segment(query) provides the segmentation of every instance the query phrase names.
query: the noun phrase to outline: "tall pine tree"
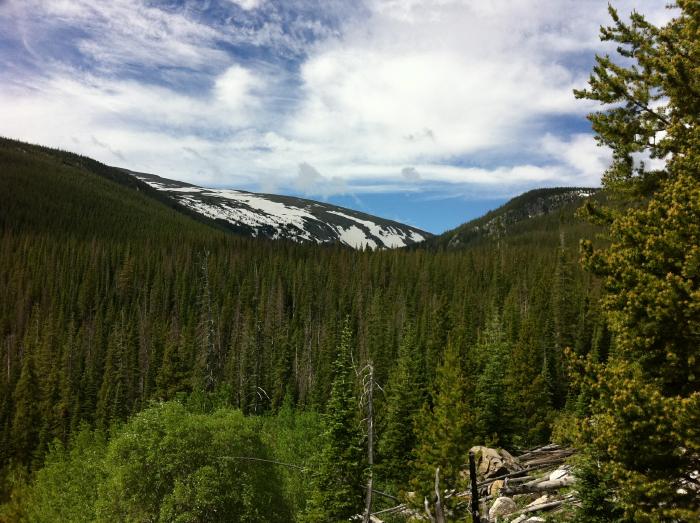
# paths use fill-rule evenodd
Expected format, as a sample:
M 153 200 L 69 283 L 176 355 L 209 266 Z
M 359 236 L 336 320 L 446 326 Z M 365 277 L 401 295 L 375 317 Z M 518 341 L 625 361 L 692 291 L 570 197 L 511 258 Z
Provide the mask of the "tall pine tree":
M 363 453 L 361 445 L 362 435 L 359 427 L 358 410 L 358 400 L 355 394 L 355 384 L 351 353 L 351 332 L 348 322 L 345 322 L 333 367 L 333 379 L 331 393 L 323 420 L 323 446 L 317 473 L 314 482 L 314 491 L 305 516 L 305 521 L 319 523 L 346 521 L 349 517 L 362 511 L 363 501 Z
M 385 422 L 379 441 L 379 479 L 397 488 L 406 486 L 411 470 L 406 466 L 413 458 L 413 450 L 416 444 L 416 436 L 414 430 L 414 422 L 425 399 L 425 392 L 421 373 L 420 350 L 417 349 L 414 329 L 411 325 L 404 335 L 400 348 L 397 362 L 391 373 L 386 387 Z
M 606 292 L 602 305 L 615 342 L 607 363 L 597 366 L 590 417 L 583 425 L 582 443 L 585 447 L 582 521 L 700 521 L 697 471 L 700 466 L 700 241 L 700 17 L 700 4 L 695 0 L 678 0 L 676 17 L 663 27 L 652 26 L 641 14 L 633 13 L 628 24 L 611 8 L 613 25 L 602 30 L 602 39 L 617 43 L 622 65 L 615 64 L 610 57 L 598 57 L 588 90 L 576 92 L 580 96 L 614 106 L 590 116 L 599 140 L 613 149 L 613 163 L 603 178 L 606 188 L 619 199 L 618 208 L 588 209 L 591 216 L 609 224 L 610 246 L 597 251 L 588 243 L 584 251 L 587 267 L 602 277 Z M 660 168 L 650 169 L 637 159 L 644 154 L 663 161 Z M 605 515 L 595 508 L 603 504 L 611 508 Z
M 474 414 L 470 408 L 473 398 L 473 384 L 468 382 L 463 371 L 459 343 L 449 340 L 444 353 L 443 360 L 437 369 L 430 402 L 424 405 L 417 420 L 416 429 L 417 444 L 414 453 L 412 486 L 421 496 L 432 495 L 436 468 L 440 468 L 441 485 L 445 488 L 456 488 L 468 456 L 468 450 L 474 444 L 473 437 Z

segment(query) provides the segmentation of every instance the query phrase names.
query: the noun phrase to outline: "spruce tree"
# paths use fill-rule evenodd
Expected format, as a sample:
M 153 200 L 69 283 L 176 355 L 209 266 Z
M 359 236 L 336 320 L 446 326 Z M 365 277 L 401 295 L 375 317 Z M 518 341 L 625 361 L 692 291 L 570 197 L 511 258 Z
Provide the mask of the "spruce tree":
M 163 359 L 156 380 L 156 394 L 159 399 L 170 399 L 176 396 L 177 393 L 184 393 L 192 390 L 191 384 L 189 379 L 191 371 L 187 364 L 182 345 L 176 321 L 174 321 L 165 341 L 165 345 L 163 353 Z
M 201 271 L 197 304 L 199 310 L 197 328 L 197 347 L 195 371 L 193 377 L 193 389 L 208 392 L 212 392 L 218 383 L 220 367 L 220 354 L 215 334 L 215 323 L 211 292 L 209 272 L 209 251 L 205 251 L 200 257 Z
M 474 444 L 473 435 L 474 414 L 470 408 L 473 399 L 472 386 L 465 377 L 462 367 L 459 344 L 449 340 L 442 361 L 438 368 L 429 403 L 424 403 L 416 423 L 416 432 L 417 444 L 414 451 L 413 474 L 411 485 L 422 496 L 432 496 L 436 467 L 440 468 L 441 488 L 457 488 L 461 473 L 467 460 L 469 448 Z
M 582 424 L 585 453 L 583 472 L 593 496 L 608 491 L 603 500 L 613 508 L 607 516 L 596 513 L 585 489 L 581 521 L 676 521 L 697 521 L 700 517 L 697 477 L 692 475 L 700 466 L 700 270 L 700 5 L 696 0 L 678 0 L 676 17 L 663 27 L 652 26 L 641 14 L 633 13 L 628 24 L 612 9 L 613 26 L 602 29 L 602 38 L 617 43 L 624 65 L 615 64 L 610 57 L 598 57 L 588 88 L 576 95 L 614 106 L 590 116 L 599 140 L 613 149 L 613 163 L 604 176 L 604 184 L 617 200 L 618 208 L 587 209 L 593 218 L 609 224 L 609 246 L 595 251 L 590 243 L 583 246 L 587 267 L 602 277 L 606 292 L 602 305 L 615 342 L 607 363 L 594 366 L 598 371 L 592 390 L 591 416 Z M 663 161 L 652 170 L 637 160 L 640 153 Z
M 425 392 L 420 374 L 421 368 L 419 356 L 420 352 L 416 347 L 415 332 L 411 325 L 404 335 L 399 351 L 398 359 L 391 373 L 386 387 L 385 422 L 379 441 L 379 479 L 388 483 L 397 489 L 406 486 L 411 471 L 407 465 L 413 458 L 412 452 L 416 443 L 414 428 L 414 422 L 425 399 Z
M 15 387 L 13 398 L 14 402 L 14 412 L 10 436 L 15 457 L 19 463 L 29 463 L 39 442 L 40 413 L 37 408 L 39 393 L 32 355 L 26 347 L 22 359 L 22 364 L 20 376 Z
M 127 319 L 122 312 L 118 323 L 114 327 L 108 342 L 103 379 L 99 392 L 96 408 L 97 425 L 101 428 L 107 428 L 111 422 L 123 420 L 127 417 L 133 404 L 134 392 L 132 385 L 134 378 L 133 368 L 130 362 L 130 336 Z
M 477 347 L 478 358 L 484 362 L 477 380 L 475 393 L 476 415 L 475 425 L 481 442 L 488 445 L 505 445 L 508 441 L 508 434 L 512 429 L 511 425 L 506 418 L 507 412 L 505 401 L 505 377 L 508 366 L 509 347 L 505 341 L 503 329 L 498 312 L 494 310 L 489 319 L 487 325 L 480 337 Z
M 347 321 L 341 335 L 341 339 L 333 365 L 333 379 L 330 396 L 323 419 L 323 445 L 317 474 L 314 480 L 314 491 L 305 515 L 305 521 L 322 523 L 345 521 L 351 516 L 362 512 L 363 500 L 363 453 L 361 445 L 362 438 L 357 411 L 358 404 L 354 389 L 354 375 L 351 356 L 351 332 Z

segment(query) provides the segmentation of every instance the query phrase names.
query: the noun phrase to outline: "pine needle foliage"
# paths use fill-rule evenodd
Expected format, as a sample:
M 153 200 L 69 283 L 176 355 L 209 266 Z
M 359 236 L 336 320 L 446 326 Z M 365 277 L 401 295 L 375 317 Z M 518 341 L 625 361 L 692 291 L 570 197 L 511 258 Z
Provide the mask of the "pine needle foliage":
M 364 457 L 361 445 L 362 439 L 358 414 L 358 399 L 355 393 L 355 373 L 352 366 L 352 333 L 346 320 L 333 365 L 333 380 L 330 395 L 322 421 L 323 429 L 323 445 L 314 484 L 315 491 L 310 500 L 308 509 L 304 520 L 310 522 L 335 522 L 346 521 L 352 516 L 361 512 L 363 500 Z
M 617 201 L 614 207 L 587 210 L 592 217 L 608 222 L 609 247 L 596 250 L 588 242 L 583 245 L 584 259 L 589 269 L 602 278 L 605 291 L 602 307 L 614 339 L 614 348 L 607 363 L 594 365 L 591 412 L 583 425 L 582 441 L 588 458 L 584 470 L 589 483 L 598 485 L 591 495 L 598 496 L 598 501 L 613 506 L 608 519 L 595 512 L 594 504 L 584 500 L 581 520 L 641 522 L 700 520 L 699 484 L 693 473 L 700 465 L 700 237 L 700 19 L 700 4 L 692 0 L 678 0 L 673 19 L 663 27 L 655 27 L 637 12 L 626 22 L 611 8 L 612 26 L 602 29 L 602 39 L 618 43 L 619 64 L 610 57 L 598 57 L 588 88 L 576 95 L 613 106 L 590 116 L 599 140 L 613 149 L 614 160 L 603 181 Z M 640 155 L 662 161 L 651 168 L 639 161 Z M 600 492 L 607 489 L 607 499 L 600 500 Z

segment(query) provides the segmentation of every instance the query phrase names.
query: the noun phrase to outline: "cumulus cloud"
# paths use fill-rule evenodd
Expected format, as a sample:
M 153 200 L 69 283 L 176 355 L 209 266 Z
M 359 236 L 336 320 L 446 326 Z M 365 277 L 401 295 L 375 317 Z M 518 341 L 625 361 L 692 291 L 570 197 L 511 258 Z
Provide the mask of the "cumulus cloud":
M 239 108 L 247 104 L 251 104 L 258 100 L 253 96 L 253 91 L 264 87 L 261 79 L 257 77 L 249 70 L 239 65 L 232 65 L 222 74 L 216 78 L 215 85 L 215 94 L 219 102 L 229 107 L 235 108 Z
M 566 174 L 562 176 L 563 180 L 579 185 L 594 186 L 599 184 L 601 174 L 609 167 L 612 156 L 609 149 L 601 146 L 596 142 L 591 134 L 576 134 L 566 139 L 559 138 L 551 134 L 546 134 L 541 141 L 541 150 L 548 158 L 561 164 L 566 170 Z
M 305 162 L 301 162 L 298 167 L 298 173 L 294 183 L 297 188 L 303 192 L 308 193 L 323 180 L 323 177 L 316 168 Z
M 95 3 L 88 0 L 0 2 L 0 32 L 9 36 L 0 43 L 0 56 L 7 58 L 0 80 L 0 134 L 79 151 L 107 162 L 202 184 L 295 191 L 324 197 L 336 193 L 407 190 L 439 184 L 524 188 L 540 185 L 596 185 L 609 160 L 609 152 L 599 148 L 580 123 L 570 132 L 555 126 L 555 121 L 580 122 L 593 105 L 572 99 L 571 89 L 585 85 L 593 54 L 608 49 L 597 40 L 597 26 L 608 23 L 605 3 L 589 0 L 492 0 L 367 0 L 364 5 L 330 0 L 321 4 L 302 0 L 284 5 L 262 0 L 229 0 L 229 12 L 210 14 L 206 6 L 227 7 L 227 3 L 187 2 L 167 8 L 134 0 Z M 651 0 L 624 0 L 616 4 L 622 14 L 637 8 L 659 24 L 673 14 Z
M 442 161 L 456 155 L 467 155 L 507 149 L 530 148 L 540 137 L 531 135 L 532 122 L 544 122 L 549 118 L 565 116 L 582 117 L 593 106 L 574 99 L 571 90 L 584 85 L 589 71 L 572 65 L 586 55 L 590 63 L 594 51 L 601 49 L 597 36 L 597 25 L 607 22 L 606 5 L 568 0 L 471 2 L 391 1 L 374 1 L 374 14 L 364 27 L 349 31 L 341 43 L 318 49 L 302 66 L 301 74 L 305 96 L 289 127 L 289 134 L 322 147 L 342 148 L 349 161 L 357 155 L 375 162 L 413 163 L 422 160 Z

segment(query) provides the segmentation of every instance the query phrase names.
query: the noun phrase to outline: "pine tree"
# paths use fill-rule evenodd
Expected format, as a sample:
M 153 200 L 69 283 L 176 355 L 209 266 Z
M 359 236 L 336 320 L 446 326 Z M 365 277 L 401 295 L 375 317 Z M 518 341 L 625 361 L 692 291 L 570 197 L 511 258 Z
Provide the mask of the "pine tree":
M 442 361 L 437 369 L 430 402 L 423 406 L 416 423 L 416 432 L 417 444 L 414 451 L 413 474 L 411 486 L 422 495 L 432 495 L 436 468 L 440 468 L 441 486 L 448 489 L 457 487 L 461 472 L 467 460 L 469 448 L 474 444 L 473 433 L 474 415 L 470 408 L 473 401 L 471 387 L 463 373 L 459 344 L 449 340 Z
M 209 276 L 209 252 L 207 251 L 200 257 L 201 273 L 199 287 L 198 303 L 199 313 L 197 328 L 197 356 L 195 372 L 193 379 L 193 389 L 201 390 L 207 392 L 212 392 L 218 383 L 220 368 L 220 352 L 215 333 L 215 324 Z
M 182 343 L 176 321 L 175 320 L 165 341 L 165 346 L 163 352 L 163 360 L 156 378 L 156 396 L 162 399 L 170 399 L 176 396 L 179 392 L 183 393 L 191 391 L 191 384 L 189 379 L 191 371 L 187 364 L 185 356 L 183 353 Z
M 678 0 L 679 15 L 663 27 L 655 27 L 636 12 L 626 24 L 611 7 L 613 26 L 602 30 L 603 39 L 615 42 L 626 66 L 617 65 L 608 57 L 598 57 L 588 89 L 576 95 L 615 106 L 590 116 L 599 141 L 613 148 L 613 162 L 603 180 L 622 208 L 587 209 L 593 218 L 609 223 L 610 247 L 595 251 L 589 242 L 583 247 L 587 266 L 602 277 L 606 292 L 602 306 L 615 341 L 607 363 L 598 365 L 589 419 L 583 425 L 587 479 L 598 494 L 604 486 L 610 494 L 606 500 L 617 512 L 602 521 L 697 521 L 700 517 L 700 504 L 697 497 L 698 480 L 691 475 L 700 465 L 700 344 L 700 162 L 700 4 L 694 0 Z M 649 169 L 633 157 L 641 152 L 666 161 L 663 168 Z M 585 498 L 580 520 L 589 522 L 594 512 Z
M 551 397 L 546 379 L 546 374 L 542 372 L 546 368 L 544 360 L 543 334 L 546 323 L 541 304 L 533 304 L 521 323 L 518 338 L 513 344 L 509 355 L 503 391 L 506 413 L 505 418 L 509 420 L 508 429 L 513 432 L 509 438 L 512 443 L 522 447 L 545 443 L 549 436 L 549 431 L 552 415 Z
M 114 326 L 108 342 L 103 379 L 100 389 L 96 409 L 96 415 L 97 423 L 100 428 L 107 428 L 111 422 L 125 419 L 133 406 L 134 396 L 133 381 L 135 377 L 131 363 L 130 352 L 130 333 L 125 315 L 122 312 L 118 323 Z
M 475 391 L 476 417 L 475 425 L 482 442 L 488 445 L 503 445 L 507 443 L 508 433 L 512 430 L 511 425 L 506 418 L 505 393 L 505 377 L 508 366 L 509 347 L 505 341 L 503 329 L 498 312 L 494 311 L 489 319 L 486 327 L 480 337 L 477 347 L 478 358 L 484 362 L 478 377 Z
M 33 454 L 39 442 L 40 415 L 37 406 L 39 393 L 32 355 L 26 346 L 22 358 L 22 364 L 20 376 L 15 387 L 13 398 L 14 402 L 14 411 L 10 435 L 15 457 L 19 463 L 29 463 Z
M 361 512 L 363 504 L 363 454 L 361 444 L 362 436 L 359 427 L 357 399 L 354 392 L 354 374 L 351 358 L 351 332 L 347 321 L 342 332 L 333 367 L 333 379 L 331 393 L 323 420 L 323 447 L 314 484 L 315 491 L 312 496 L 305 517 L 307 522 L 337 522 L 346 520 L 351 516 Z
M 380 463 L 378 477 L 397 488 L 405 487 L 409 478 L 410 470 L 406 465 L 413 459 L 412 453 L 416 444 L 414 422 L 425 399 L 425 392 L 421 377 L 420 352 L 417 348 L 414 329 L 411 325 L 406 331 L 399 350 L 398 359 L 391 373 L 386 387 L 385 422 L 379 441 L 379 457 Z

